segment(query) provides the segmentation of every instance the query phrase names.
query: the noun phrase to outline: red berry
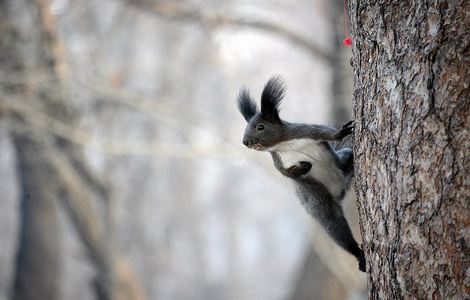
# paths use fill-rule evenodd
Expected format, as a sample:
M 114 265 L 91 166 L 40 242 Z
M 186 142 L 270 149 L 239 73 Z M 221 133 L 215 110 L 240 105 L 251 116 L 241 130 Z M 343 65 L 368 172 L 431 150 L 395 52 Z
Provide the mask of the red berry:
M 343 41 L 343 45 L 350 47 L 352 44 L 352 39 L 349 37 L 345 38 Z

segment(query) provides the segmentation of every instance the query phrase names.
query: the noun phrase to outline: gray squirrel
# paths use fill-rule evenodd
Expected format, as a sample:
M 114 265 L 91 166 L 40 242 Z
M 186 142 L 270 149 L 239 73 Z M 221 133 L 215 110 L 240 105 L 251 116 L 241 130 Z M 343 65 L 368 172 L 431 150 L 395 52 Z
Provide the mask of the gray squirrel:
M 244 145 L 254 150 L 270 152 L 276 169 L 294 181 L 298 195 L 307 212 L 321 224 L 331 238 L 341 247 L 356 257 L 359 263 L 359 269 L 365 273 L 365 259 L 363 251 L 355 240 L 342 210 L 341 203 L 350 184 L 353 173 L 353 154 L 351 149 L 345 148 L 335 151 L 328 141 L 340 141 L 346 136 L 352 133 L 354 126 L 352 121 L 345 124 L 340 131 L 326 126 L 294 123 L 287 122 L 279 118 L 279 106 L 285 92 L 285 86 L 280 76 L 273 76 L 266 84 L 261 96 L 261 111 L 258 112 L 257 106 L 246 88 L 242 88 L 237 96 L 238 108 L 247 122 L 243 140 Z

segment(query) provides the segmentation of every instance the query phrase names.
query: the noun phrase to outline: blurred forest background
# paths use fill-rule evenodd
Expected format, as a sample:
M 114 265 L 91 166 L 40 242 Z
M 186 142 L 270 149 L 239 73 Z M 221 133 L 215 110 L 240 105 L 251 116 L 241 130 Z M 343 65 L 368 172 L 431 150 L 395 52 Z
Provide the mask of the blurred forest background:
M 248 151 L 241 143 L 245 122 L 235 107 L 235 96 L 243 83 L 258 100 L 265 81 L 274 73 L 283 75 L 289 88 L 280 114 L 285 120 L 339 126 L 350 119 L 352 77 L 349 63 L 350 50 L 341 44 L 344 34 L 343 1 L 319 0 L 278 1 L 218 0 L 98 0 L 1 0 L 0 5 L 0 193 L 0 299 L 365 299 L 365 275 L 358 271 L 356 259 L 335 246 L 303 210 L 289 181 L 276 172 L 267 153 Z M 345 203 L 348 218 L 359 240 L 355 201 L 352 195 Z

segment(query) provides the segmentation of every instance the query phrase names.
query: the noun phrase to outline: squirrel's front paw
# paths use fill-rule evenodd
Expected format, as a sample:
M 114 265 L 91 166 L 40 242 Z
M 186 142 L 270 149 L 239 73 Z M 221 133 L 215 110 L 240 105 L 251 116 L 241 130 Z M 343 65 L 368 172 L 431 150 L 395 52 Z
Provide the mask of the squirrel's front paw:
M 350 121 L 344 125 L 343 126 L 341 130 L 337 133 L 337 138 L 340 139 L 344 138 L 346 136 L 351 134 L 354 130 L 354 121 Z
M 312 167 L 312 164 L 308 162 L 304 161 L 300 161 L 298 165 L 295 165 L 288 168 L 287 171 L 291 176 L 292 177 L 298 177 L 302 175 L 304 175 L 308 173 Z

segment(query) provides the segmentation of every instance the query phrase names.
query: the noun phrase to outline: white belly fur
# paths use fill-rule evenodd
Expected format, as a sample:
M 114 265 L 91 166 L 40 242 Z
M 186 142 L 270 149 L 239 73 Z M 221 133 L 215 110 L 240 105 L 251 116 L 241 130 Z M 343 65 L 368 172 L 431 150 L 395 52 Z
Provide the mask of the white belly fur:
M 323 184 L 330 192 L 334 196 L 339 197 L 344 189 L 345 183 L 345 179 L 342 171 L 337 166 L 333 158 L 327 149 L 317 141 L 312 139 L 295 139 L 285 142 L 283 142 L 269 149 L 269 151 L 274 151 L 278 153 L 282 161 L 284 168 L 288 168 L 299 163 L 301 161 L 306 161 L 311 163 L 312 167 L 308 174 L 304 175 L 313 177 L 317 181 Z

